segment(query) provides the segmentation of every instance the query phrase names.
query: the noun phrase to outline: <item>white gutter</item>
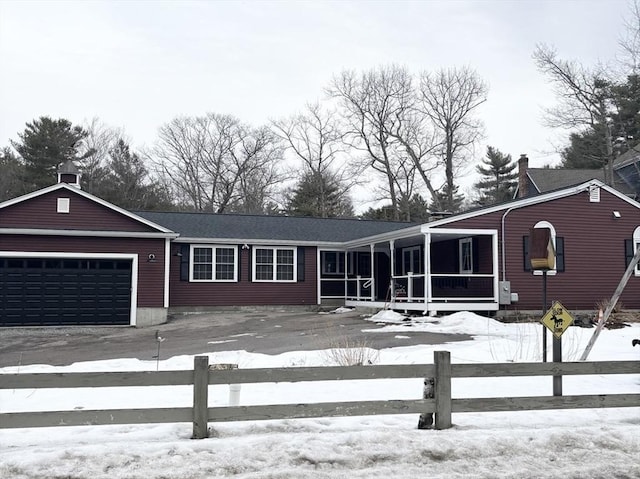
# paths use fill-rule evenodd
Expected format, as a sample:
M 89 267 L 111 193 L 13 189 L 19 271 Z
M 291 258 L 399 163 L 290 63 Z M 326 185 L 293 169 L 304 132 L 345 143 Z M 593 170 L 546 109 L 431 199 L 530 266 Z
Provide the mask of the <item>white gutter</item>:
M 121 231 L 102 231 L 76 230 L 54 229 L 18 228 L 0 228 L 0 235 L 4 234 L 11 235 L 21 235 L 73 236 L 107 237 L 146 238 L 177 238 L 179 233 L 149 232 Z

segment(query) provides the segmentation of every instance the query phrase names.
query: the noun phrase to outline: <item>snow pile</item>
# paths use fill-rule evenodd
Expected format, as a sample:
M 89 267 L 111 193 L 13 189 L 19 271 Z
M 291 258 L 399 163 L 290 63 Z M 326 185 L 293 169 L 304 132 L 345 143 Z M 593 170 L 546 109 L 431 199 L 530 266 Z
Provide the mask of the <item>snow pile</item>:
M 11 430 L 0 430 L 0 479 L 72 478 L 77 479 L 184 479 L 226 477 L 249 478 L 446 478 L 570 478 L 640 477 L 640 408 L 453 414 L 454 428 L 440 431 L 417 429 L 418 415 L 211 423 L 212 438 L 191 441 L 191 424 L 100 426 Z M 463 333 L 482 332 L 472 340 L 442 345 L 422 345 L 381 350 L 379 364 L 416 364 L 432 362 L 434 350 L 450 350 L 453 363 L 511 361 L 514 350 L 538 351 L 541 325 L 496 324 L 471 313 L 460 313 L 440 318 L 426 318 L 409 328 L 440 328 Z M 0 390 L 0 412 L 53 410 L 191 406 L 192 387 L 142 387 L 29 390 Z M 240 405 L 421 398 L 422 379 L 413 379 L 241 385 Z M 550 395 L 552 382 L 548 377 L 453 380 L 453 397 L 480 397 Z M 323 351 L 292 352 L 273 356 L 237 351 L 209 353 L 210 363 L 238 363 L 240 368 L 324 365 Z M 640 375 L 565 376 L 564 394 L 638 393 Z M 603 331 L 589 360 L 638 360 L 640 351 L 631 347 L 631 340 L 640 336 L 640 323 L 627 328 Z M 44 365 L 20 367 L 20 372 L 104 371 L 155 370 L 156 362 L 121 359 L 56 367 Z M 594 331 L 570 327 L 563 337 L 565 354 L 581 353 Z M 160 362 L 160 370 L 192 369 L 193 356 L 179 356 Z M 210 407 L 228 404 L 229 386 L 210 386 Z M 3 368 L 0 373 L 14 373 L 16 368 Z
M 382 310 L 377 313 L 371 316 L 363 318 L 366 320 L 378 323 L 402 323 L 408 319 L 407 316 L 392 310 Z

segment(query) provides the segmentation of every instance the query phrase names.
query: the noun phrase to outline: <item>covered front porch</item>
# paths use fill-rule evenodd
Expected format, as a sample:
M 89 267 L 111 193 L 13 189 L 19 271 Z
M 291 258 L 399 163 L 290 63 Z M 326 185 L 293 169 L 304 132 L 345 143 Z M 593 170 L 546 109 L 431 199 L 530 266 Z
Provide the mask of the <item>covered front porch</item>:
M 498 230 L 478 229 L 457 229 L 429 228 L 428 224 L 347 244 L 343 251 L 319 250 L 319 297 L 321 303 L 343 298 L 345 306 L 382 308 L 429 313 L 440 311 L 494 311 L 499 309 L 498 268 Z

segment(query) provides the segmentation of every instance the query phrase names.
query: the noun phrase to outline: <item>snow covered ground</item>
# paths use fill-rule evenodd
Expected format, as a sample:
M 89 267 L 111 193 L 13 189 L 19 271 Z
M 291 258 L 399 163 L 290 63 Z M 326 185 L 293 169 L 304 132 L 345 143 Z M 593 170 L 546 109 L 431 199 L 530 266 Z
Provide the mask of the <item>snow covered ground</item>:
M 245 478 L 573 478 L 640 478 L 640 408 L 453 414 L 454 428 L 441 431 L 417 429 L 418 415 L 244 422 L 215 424 L 210 439 L 190 440 L 191 424 L 98 426 L 0 430 L 0 479 L 99 479 L 186 479 L 224 477 Z M 450 350 L 453 363 L 540 361 L 541 326 L 537 324 L 504 324 L 469 313 L 458 313 L 444 317 L 407 321 L 386 311 L 372 320 L 390 323 L 383 330 L 396 332 L 399 339 L 419 330 L 472 334 L 473 340 L 446 344 L 404 347 L 382 350 L 376 353 L 378 364 L 415 364 L 432 362 L 434 350 Z M 0 390 L 0 412 L 48 410 L 191 406 L 191 387 L 150 387 L 146 388 L 15 390 Z M 240 394 L 241 405 L 387 399 L 420 399 L 422 392 L 421 379 L 243 385 Z M 452 397 L 475 397 L 551 395 L 552 378 L 454 379 Z M 211 363 L 238 363 L 240 368 L 331 365 L 327 351 L 291 352 L 275 356 L 235 351 L 209 354 Z M 640 375 L 565 376 L 564 394 L 640 393 Z M 588 360 L 640 360 L 640 348 L 631 346 L 631 339 L 640 337 L 640 325 L 602 332 Z M 0 369 L 0 373 L 33 372 L 156 370 L 156 362 L 125 359 L 80 363 L 65 367 L 38 365 Z M 569 328 L 563 337 L 564 360 L 578 359 L 594 329 Z M 193 368 L 193 357 L 182 356 L 160 361 L 160 370 Z M 229 397 L 228 386 L 210 388 L 210 406 L 226 405 Z

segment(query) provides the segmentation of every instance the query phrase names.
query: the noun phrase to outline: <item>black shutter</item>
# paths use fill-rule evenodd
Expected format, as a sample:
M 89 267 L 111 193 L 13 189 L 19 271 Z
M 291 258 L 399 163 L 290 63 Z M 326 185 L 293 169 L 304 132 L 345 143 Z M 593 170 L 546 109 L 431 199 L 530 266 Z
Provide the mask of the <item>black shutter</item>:
M 529 236 L 523 236 L 523 261 L 524 271 L 531 271 L 531 267 L 529 253 Z
M 555 248 L 556 246 L 556 271 L 560 272 L 564 272 L 565 270 L 564 243 L 564 237 L 556 237 Z
M 305 248 L 301 247 L 297 247 L 297 281 L 302 283 L 305 279 Z
M 254 249 L 253 247 L 249 247 L 247 257 L 248 255 L 247 268 L 247 278 L 249 282 L 253 282 L 253 273 L 252 269 L 253 261 L 253 253 Z
M 633 245 L 633 241 L 629 239 L 625 239 L 625 268 L 628 267 L 632 260 L 634 256 Z
M 186 244 L 182 244 L 180 247 L 180 281 L 189 281 L 189 273 L 190 251 L 190 245 Z
M 479 240 L 477 237 L 473 237 L 475 238 L 472 238 L 472 259 L 473 263 L 472 267 L 473 269 L 472 273 L 478 273 L 479 271 Z

